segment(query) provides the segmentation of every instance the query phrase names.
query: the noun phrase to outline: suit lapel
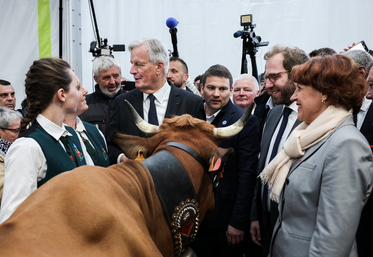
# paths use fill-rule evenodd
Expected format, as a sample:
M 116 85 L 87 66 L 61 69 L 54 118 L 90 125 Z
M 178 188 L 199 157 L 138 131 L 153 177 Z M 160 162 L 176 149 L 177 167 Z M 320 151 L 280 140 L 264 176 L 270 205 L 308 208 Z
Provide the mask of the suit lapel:
M 327 137 L 315 145 L 310 148 L 306 150 L 305 155 L 304 155 L 296 160 L 293 164 L 289 172 L 288 177 L 293 171 L 293 170 L 297 168 L 301 163 L 305 161 L 317 151 L 326 141 L 330 137 L 339 129 L 344 126 L 349 125 L 354 125 L 352 118 L 352 115 L 351 117 L 347 117 L 347 119 L 338 127 Z
M 217 116 L 213 121 L 214 122 L 210 123 L 216 127 L 223 127 L 228 126 L 232 124 L 231 118 L 235 116 L 233 114 L 235 113 L 233 103 L 229 100 L 228 104 L 222 108 L 218 115 Z
M 263 168 L 264 168 L 264 164 L 268 151 L 271 140 L 278 123 L 281 118 L 282 108 L 272 108 L 272 109 L 268 115 L 263 133 L 262 137 L 261 146 L 261 163 L 263 164 Z
M 289 172 L 288 176 L 303 162 L 305 161 L 317 151 L 326 141 L 328 137 L 325 139 L 324 139 L 317 144 L 313 146 L 307 150 L 306 149 L 305 155 L 295 160 L 295 161 L 292 166 L 290 171 Z
M 260 170 L 264 168 L 265 162 L 268 152 L 270 143 L 273 135 L 275 131 L 282 116 L 283 105 L 273 107 L 267 117 L 265 128 L 263 132 L 261 144 L 261 150 L 259 164 L 259 170 Z M 297 119 L 294 124 L 288 136 L 289 136 L 294 129 L 297 126 L 302 122 Z
M 130 102 L 135 109 L 142 118 L 144 118 L 143 101 L 143 93 L 138 89 L 134 89 L 136 90 L 134 94 L 134 98 Z
M 368 141 L 370 145 L 373 145 L 373 104 L 371 104 L 366 115 L 362 125 L 360 131 L 365 137 Z
M 177 114 L 179 108 L 181 104 L 182 100 L 180 96 L 175 88 L 175 86 L 171 85 L 170 84 L 171 88 L 167 109 L 165 114 L 165 118 L 171 118 L 172 115 Z

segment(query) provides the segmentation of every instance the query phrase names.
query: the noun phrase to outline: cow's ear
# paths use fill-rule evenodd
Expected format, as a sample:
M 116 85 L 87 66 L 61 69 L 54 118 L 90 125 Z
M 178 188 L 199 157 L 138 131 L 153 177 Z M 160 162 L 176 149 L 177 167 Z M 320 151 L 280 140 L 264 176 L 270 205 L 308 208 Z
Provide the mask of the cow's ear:
M 129 135 L 123 134 L 119 132 L 115 132 L 113 135 L 113 139 L 116 144 L 122 149 L 124 153 L 129 159 L 146 158 L 150 156 L 153 152 L 154 150 L 151 146 L 148 141 L 151 138 L 145 138 Z
M 233 148 L 226 149 L 220 148 L 216 148 L 218 149 L 214 150 L 209 162 L 209 172 L 217 173 L 219 178 L 221 178 L 223 177 L 222 173 L 224 172 L 224 166 L 229 159 L 231 158 L 234 153 L 234 152 Z

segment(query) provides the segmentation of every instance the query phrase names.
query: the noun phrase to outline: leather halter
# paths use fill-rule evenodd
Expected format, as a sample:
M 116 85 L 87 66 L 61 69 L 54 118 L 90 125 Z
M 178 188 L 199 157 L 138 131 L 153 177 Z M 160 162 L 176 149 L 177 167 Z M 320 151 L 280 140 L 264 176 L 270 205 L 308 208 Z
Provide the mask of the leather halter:
M 212 172 L 208 172 L 209 168 L 207 164 L 201 156 L 195 151 L 189 147 L 183 144 L 175 142 L 167 142 L 163 144 L 167 145 L 172 146 L 183 150 L 189 154 L 196 160 L 200 163 L 209 176 L 212 181 L 214 187 L 217 187 L 219 184 L 219 179 L 217 174 L 215 173 L 217 172 L 210 171 Z
M 142 162 L 148 169 L 153 179 L 158 196 L 162 204 L 163 210 L 171 229 L 172 236 L 174 243 L 175 256 L 179 256 L 185 250 L 185 246 L 194 240 L 199 227 L 199 209 L 196 195 L 193 184 L 184 168 L 176 157 L 166 150 L 159 151 Z M 166 145 L 172 146 L 183 150 L 196 159 L 203 167 L 207 171 L 208 167 L 206 163 L 199 154 L 189 147 L 177 142 L 167 142 Z
M 166 142 L 165 145 L 167 145 L 175 147 L 183 150 L 189 154 L 201 164 L 205 171 L 206 170 L 207 172 L 208 168 L 208 167 L 206 163 L 202 157 L 195 151 L 189 147 L 183 144 L 175 142 Z

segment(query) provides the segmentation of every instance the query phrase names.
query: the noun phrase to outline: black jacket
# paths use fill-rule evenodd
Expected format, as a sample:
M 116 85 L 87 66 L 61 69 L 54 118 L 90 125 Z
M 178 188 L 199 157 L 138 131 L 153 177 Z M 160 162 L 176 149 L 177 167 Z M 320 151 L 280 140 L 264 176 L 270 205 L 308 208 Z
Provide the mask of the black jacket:
M 102 93 L 97 83 L 95 86 L 95 92 L 90 94 L 86 95 L 86 99 L 89 109 L 79 116 L 81 120 L 98 126 L 99 130 L 103 133 L 107 141 L 109 135 L 108 132 L 109 122 L 108 117 L 109 119 L 109 110 L 112 103 L 117 96 L 126 92 L 123 90 L 119 90 L 114 98 L 110 98 Z
M 254 111 L 254 115 L 258 118 L 259 122 L 260 130 L 260 137 L 262 134 L 263 130 L 267 115 L 270 108 L 267 106 L 266 105 L 267 102 L 270 96 L 266 93 L 268 92 L 265 92 L 261 95 L 256 97 L 254 100 L 256 104 L 256 106 Z
M 110 136 L 115 131 L 119 131 L 123 133 L 143 137 L 147 136 L 139 130 L 135 124 L 128 108 L 124 101 L 125 99 L 129 101 L 143 119 L 143 93 L 137 88 L 136 88 L 116 98 L 110 110 Z M 165 116 L 165 118 L 170 118 L 174 115 L 178 115 L 189 114 L 194 117 L 205 120 L 205 116 L 203 100 L 202 98 L 187 91 L 176 87 L 169 82 L 171 90 Z M 122 151 L 109 137 L 108 143 L 110 162 L 113 164 L 117 163 L 117 158 Z
M 250 210 L 253 197 L 256 180 L 256 170 L 258 159 L 257 157 L 260 149 L 259 130 L 259 125 L 258 120 L 255 116 L 251 115 L 247 123 L 241 132 L 235 136 L 228 139 L 223 139 L 218 146 L 227 149 L 231 147 L 235 150 L 233 157 L 225 164 L 223 178 L 221 179 L 218 187 L 214 188 L 215 192 L 215 206 L 214 210 L 206 214 L 203 223 L 212 228 L 221 228 L 225 229 L 230 225 L 241 230 L 245 230 L 249 228 L 250 220 Z M 226 127 L 234 123 L 244 114 L 244 110 L 229 101 L 227 105 L 223 107 L 212 123 L 216 127 Z

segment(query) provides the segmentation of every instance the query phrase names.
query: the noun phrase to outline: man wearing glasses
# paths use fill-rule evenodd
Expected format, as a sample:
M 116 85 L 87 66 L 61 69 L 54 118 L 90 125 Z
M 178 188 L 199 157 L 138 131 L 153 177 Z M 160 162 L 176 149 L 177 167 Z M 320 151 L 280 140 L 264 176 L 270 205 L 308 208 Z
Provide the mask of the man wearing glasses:
M 8 150 L 10 146 L 18 137 L 20 129 L 19 129 L 22 117 L 20 113 L 16 111 L 10 110 L 6 107 L 0 106 L 0 200 L 1 200 L 3 192 L 4 179 L 5 173 L 4 159 Z
M 282 148 L 286 139 L 290 133 L 300 122 L 297 118 L 298 115 L 296 103 L 291 101 L 290 99 L 295 90 L 295 85 L 290 76 L 290 72 L 294 66 L 307 62 L 309 59 L 308 55 L 302 50 L 296 47 L 290 47 L 275 45 L 270 51 L 265 54 L 264 58 L 266 61 L 264 80 L 266 88 L 266 92 L 270 95 L 270 99 L 275 107 L 271 109 L 267 116 L 262 136 L 260 155 L 257 173 L 258 175 Z M 265 183 L 263 186 L 259 178 L 257 182 L 256 190 L 251 212 L 251 226 L 250 231 L 253 242 L 262 247 L 262 256 L 268 256 L 271 238 L 273 229 L 278 216 L 277 204 L 269 199 L 269 195 L 270 191 Z

